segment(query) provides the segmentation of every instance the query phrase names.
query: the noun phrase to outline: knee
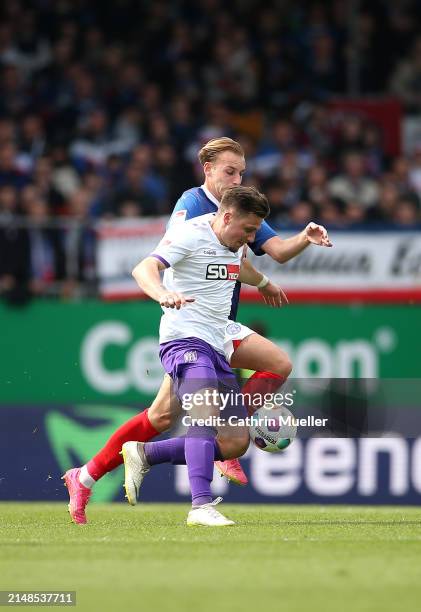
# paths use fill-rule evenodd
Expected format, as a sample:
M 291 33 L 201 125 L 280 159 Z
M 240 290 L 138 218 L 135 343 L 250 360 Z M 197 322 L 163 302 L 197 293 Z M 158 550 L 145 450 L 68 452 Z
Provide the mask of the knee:
M 170 406 L 166 406 L 161 403 L 155 403 L 157 404 L 152 404 L 148 411 L 148 417 L 151 424 L 157 431 L 161 433 L 170 429 L 173 423 L 173 419 L 171 411 Z
M 283 374 L 280 375 L 286 378 L 288 378 L 290 375 L 292 371 L 293 367 L 292 363 L 288 356 L 287 355 L 283 365 Z
M 172 421 L 170 415 L 168 414 L 150 413 L 151 408 L 148 413 L 149 420 L 154 429 L 160 433 L 162 433 L 170 429 L 172 425 Z
M 283 378 L 288 378 L 291 373 L 293 368 L 292 363 L 289 357 L 286 353 L 281 353 L 278 357 L 274 362 L 271 368 L 272 373 L 282 377 Z

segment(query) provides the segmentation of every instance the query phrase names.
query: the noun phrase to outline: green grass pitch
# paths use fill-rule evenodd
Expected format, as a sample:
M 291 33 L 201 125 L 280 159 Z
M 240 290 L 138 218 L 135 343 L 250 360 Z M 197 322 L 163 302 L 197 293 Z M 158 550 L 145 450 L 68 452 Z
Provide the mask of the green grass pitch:
M 190 528 L 184 525 L 188 504 L 140 504 L 135 508 L 119 504 L 92 505 L 88 508 L 90 523 L 87 527 L 70 524 L 65 504 L 1 503 L 0 508 L 0 590 L 77 590 L 77 610 L 110 610 L 122 612 L 128 609 L 214 612 L 225 611 L 236 612 L 269 610 L 317 612 L 371 612 L 401 609 L 407 612 L 421 609 L 421 509 L 416 508 L 260 505 L 224 505 L 223 512 L 238 522 L 235 527 L 222 529 Z

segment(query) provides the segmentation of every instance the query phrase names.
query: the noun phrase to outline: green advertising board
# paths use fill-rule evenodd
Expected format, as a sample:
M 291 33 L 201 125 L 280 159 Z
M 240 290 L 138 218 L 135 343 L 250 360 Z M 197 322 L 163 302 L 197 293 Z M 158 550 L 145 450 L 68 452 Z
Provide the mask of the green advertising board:
M 108 303 L 93 301 L 74 303 L 36 301 L 25 308 L 13 309 L 0 304 L 1 353 L 0 402 L 5 403 L 128 403 L 149 403 L 159 387 L 163 373 L 158 354 L 158 330 L 160 310 L 156 304 L 148 302 Z M 250 327 L 256 326 L 288 352 L 294 365 L 293 376 L 299 378 L 316 377 L 418 378 L 420 374 L 419 342 L 421 329 L 421 308 L 417 306 L 373 306 L 293 305 L 277 310 L 258 304 L 246 304 L 241 306 L 239 320 Z

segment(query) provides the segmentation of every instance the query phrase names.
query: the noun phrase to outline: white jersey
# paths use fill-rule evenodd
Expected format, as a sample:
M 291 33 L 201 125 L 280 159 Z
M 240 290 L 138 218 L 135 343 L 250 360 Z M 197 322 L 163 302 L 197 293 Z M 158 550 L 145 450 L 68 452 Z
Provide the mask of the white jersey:
M 167 267 L 163 282 L 167 289 L 195 298 L 195 302 L 186 304 L 180 310 L 164 308 L 160 326 L 160 343 L 190 337 L 195 337 L 203 340 L 211 345 L 220 353 L 224 354 L 224 334 L 231 308 L 232 296 L 240 271 L 242 248 L 234 253 L 220 243 L 210 224 L 215 215 L 211 213 L 190 220 L 180 225 L 170 227 L 157 247 L 153 251 L 152 256 L 158 257 Z

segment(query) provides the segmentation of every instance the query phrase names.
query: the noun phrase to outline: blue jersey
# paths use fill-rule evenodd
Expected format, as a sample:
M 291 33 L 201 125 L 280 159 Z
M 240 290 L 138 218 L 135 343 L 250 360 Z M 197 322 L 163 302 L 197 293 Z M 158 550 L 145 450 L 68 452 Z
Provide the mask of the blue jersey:
M 200 187 L 195 187 L 184 192 L 177 202 L 170 219 L 170 224 L 178 218 L 185 220 L 185 221 L 202 215 L 217 211 L 218 207 L 207 196 L 204 190 Z M 277 235 L 267 222 L 263 221 L 260 228 L 256 233 L 254 242 L 248 245 L 256 255 L 263 255 L 262 245 L 269 239 Z M 241 283 L 237 282 L 233 295 L 230 316 L 230 320 L 236 320 L 238 308 Z

